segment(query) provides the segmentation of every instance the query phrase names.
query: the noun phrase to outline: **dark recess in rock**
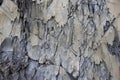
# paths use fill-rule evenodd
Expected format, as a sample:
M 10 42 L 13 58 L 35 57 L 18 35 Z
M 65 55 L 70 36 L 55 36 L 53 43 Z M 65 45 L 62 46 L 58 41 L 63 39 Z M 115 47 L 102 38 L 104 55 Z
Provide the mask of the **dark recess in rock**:
M 106 21 L 106 23 L 104 27 L 104 33 L 109 29 L 110 25 L 111 25 L 109 21 Z
M 108 49 L 111 54 L 114 55 L 119 58 L 120 61 L 120 42 L 119 38 L 118 33 L 114 27 L 115 33 L 115 39 L 114 37 L 113 45 L 107 44 Z
M 4 0 L 0 0 L 0 7 L 2 5 L 3 1 Z

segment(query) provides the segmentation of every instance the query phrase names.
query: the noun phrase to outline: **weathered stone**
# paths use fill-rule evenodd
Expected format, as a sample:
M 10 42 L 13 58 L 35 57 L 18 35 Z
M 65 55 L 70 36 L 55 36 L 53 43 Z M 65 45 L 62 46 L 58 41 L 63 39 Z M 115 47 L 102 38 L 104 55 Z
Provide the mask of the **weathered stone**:
M 110 27 L 109 29 L 103 37 L 102 40 L 103 44 L 105 42 L 111 45 L 112 45 L 114 40 L 115 34 L 114 30 L 115 31 L 113 28 L 114 27 Z M 109 36 L 110 36 L 110 37 L 109 38 Z
M 13 51 L 13 49 L 12 38 L 8 37 L 9 38 L 5 38 L 3 42 L 2 41 L 0 51 Z
M 32 79 L 36 80 L 40 79 L 45 80 L 45 79 L 56 80 L 56 75 L 58 74 L 59 66 L 50 65 L 46 65 L 46 67 L 44 66 L 39 67 L 37 70 L 35 77 Z
M 31 59 L 36 60 L 38 60 L 40 56 L 40 50 L 39 46 L 33 46 L 30 50 L 29 52 L 28 50 L 28 55 Z
M 30 42 L 32 46 L 38 45 L 39 39 L 37 35 L 33 34 L 31 34 L 30 38 Z
M 119 25 L 120 21 L 119 0 L 3 0 L 3 2 L 0 2 L 0 80 L 120 80 L 120 40 L 120 30 Z
M 18 12 L 17 11 L 17 7 L 12 1 L 8 0 L 4 0 L 2 4 L 2 6 L 0 6 L 0 37 L 1 35 L 0 40 L 0 45 L 2 41 L 7 37 L 9 37 L 12 30 L 12 26 L 11 19 L 13 22 L 15 18 L 19 16 Z
M 18 12 L 17 11 L 18 7 L 17 9 L 17 5 L 15 5 L 12 1 L 8 0 L 4 0 L 2 6 L 1 7 L 3 11 L 3 12 L 8 18 L 9 19 L 13 21 L 15 18 L 19 16 Z
M 68 13 L 67 9 L 68 7 L 68 0 L 64 0 L 66 1 L 62 0 L 60 1 L 54 0 L 53 1 L 49 7 L 48 6 L 47 12 L 46 10 L 44 14 L 46 14 L 44 17 L 46 21 L 52 17 L 53 16 L 55 16 L 55 20 L 59 23 L 60 26 L 66 24 L 68 16 L 67 17 Z M 45 6 L 46 6 L 46 5 L 45 4 Z
M 118 17 L 120 13 L 119 8 L 120 7 L 119 3 L 120 1 L 118 0 L 109 0 L 108 4 L 107 2 L 107 7 L 109 8 L 110 14 L 111 12 L 113 16 Z

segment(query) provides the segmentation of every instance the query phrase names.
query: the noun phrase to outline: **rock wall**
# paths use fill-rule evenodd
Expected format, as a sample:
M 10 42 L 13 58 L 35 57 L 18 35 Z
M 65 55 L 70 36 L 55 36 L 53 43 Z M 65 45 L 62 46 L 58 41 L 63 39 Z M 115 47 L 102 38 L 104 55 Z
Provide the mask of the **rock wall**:
M 120 9 L 119 11 L 120 5 L 120 0 L 0 0 L 0 80 L 120 80 Z

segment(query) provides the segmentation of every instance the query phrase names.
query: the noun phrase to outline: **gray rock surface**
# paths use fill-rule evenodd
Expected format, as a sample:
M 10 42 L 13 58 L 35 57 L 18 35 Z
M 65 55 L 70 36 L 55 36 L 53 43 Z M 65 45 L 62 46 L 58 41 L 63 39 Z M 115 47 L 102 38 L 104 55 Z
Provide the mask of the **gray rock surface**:
M 120 1 L 118 0 L 4 0 L 0 0 L 0 80 L 120 80 L 120 26 Z

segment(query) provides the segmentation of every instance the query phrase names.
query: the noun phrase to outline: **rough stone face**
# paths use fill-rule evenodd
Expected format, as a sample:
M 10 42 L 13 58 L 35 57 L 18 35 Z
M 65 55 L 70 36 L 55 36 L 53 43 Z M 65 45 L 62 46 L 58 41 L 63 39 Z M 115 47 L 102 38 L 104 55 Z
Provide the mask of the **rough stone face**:
M 120 0 L 4 0 L 0 0 L 0 80 L 120 80 L 120 26 L 119 28 L 120 22 L 120 13 L 119 9 L 120 5 Z
M 66 24 L 68 16 L 68 10 L 67 12 L 68 6 L 68 0 L 58 0 L 60 1 L 56 0 L 53 0 L 53 1 L 47 9 L 47 12 L 46 10 L 44 14 L 46 14 L 44 17 L 46 21 L 47 18 L 47 20 L 51 18 L 53 16 L 54 16 L 56 21 L 58 22 L 60 26 Z M 45 9 L 47 5 L 47 2 L 45 2 Z M 48 0 L 46 0 L 46 1 L 47 1 Z

